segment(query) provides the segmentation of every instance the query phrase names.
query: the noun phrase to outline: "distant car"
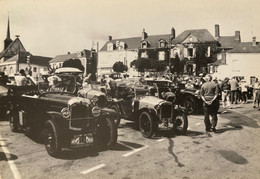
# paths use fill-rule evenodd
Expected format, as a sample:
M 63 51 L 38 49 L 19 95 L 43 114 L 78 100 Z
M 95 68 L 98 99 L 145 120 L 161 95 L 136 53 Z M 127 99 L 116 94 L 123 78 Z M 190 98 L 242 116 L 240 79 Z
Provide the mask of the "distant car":
M 78 146 L 93 145 L 96 149 L 101 150 L 109 148 L 113 148 L 116 144 L 117 138 L 117 128 L 112 117 L 116 116 L 114 111 L 96 106 L 92 100 L 85 98 L 78 97 L 74 92 L 74 88 L 76 87 L 75 76 L 62 74 L 57 76 L 62 80 L 55 81 L 52 86 L 47 85 L 43 82 L 38 84 L 38 86 L 32 86 L 28 88 L 28 86 L 12 86 L 10 95 L 12 99 L 11 102 L 9 119 L 11 130 L 15 132 L 20 131 L 24 131 L 28 133 L 42 133 L 44 143 L 47 151 L 50 156 L 56 157 L 60 155 L 62 151 L 62 148 L 73 148 Z

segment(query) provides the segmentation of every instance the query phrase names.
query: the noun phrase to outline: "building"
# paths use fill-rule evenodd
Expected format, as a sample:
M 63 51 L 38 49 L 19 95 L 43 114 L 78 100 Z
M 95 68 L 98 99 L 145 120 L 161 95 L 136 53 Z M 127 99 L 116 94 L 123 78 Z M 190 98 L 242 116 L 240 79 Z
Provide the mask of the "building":
M 96 52 L 92 50 L 87 50 L 85 49 L 76 53 L 72 53 L 68 52 L 67 54 L 59 55 L 55 56 L 54 58 L 49 61 L 49 64 L 52 69 L 56 69 L 62 67 L 64 62 L 71 59 L 79 59 L 84 68 L 84 70 L 83 75 L 85 76 L 90 73 L 95 74 L 97 70 L 97 54 Z
M 235 31 L 235 32 L 234 36 L 221 36 L 220 33 L 220 28 L 218 24 L 216 24 L 215 27 L 215 37 L 216 39 L 220 44 L 219 50 L 217 54 L 217 61 L 216 61 L 212 63 L 208 64 L 208 72 L 212 74 L 217 73 L 218 71 L 218 66 L 227 64 L 226 63 L 226 53 L 231 50 L 241 42 L 241 40 L 240 31 Z
M 180 73 L 186 73 L 190 75 L 198 75 L 198 73 L 206 73 L 207 71 L 206 67 L 208 63 L 215 61 L 215 56 L 217 49 L 220 45 L 219 43 L 212 35 L 207 29 L 195 29 L 193 30 L 187 30 L 183 32 L 171 41 L 171 56 L 170 56 L 173 60 L 172 64 L 173 64 L 179 63 L 175 61 L 176 54 L 177 55 L 180 62 L 179 64 L 181 65 L 180 69 Z
M 218 68 L 218 72 L 214 74 L 220 78 L 237 76 L 239 77 L 243 77 L 250 83 L 251 79 L 257 77 L 259 80 L 260 76 L 260 43 L 256 41 L 256 37 L 253 37 L 253 38 L 252 42 L 241 42 L 238 44 L 231 50 L 226 53 L 226 62 L 224 65 L 220 65 Z
M 5 72 L 6 75 L 14 75 L 14 74 L 19 72 L 20 68 L 26 70 L 27 74 L 32 74 L 32 76 L 35 76 L 40 73 L 47 73 L 48 71 L 48 62 L 52 59 L 48 57 L 46 57 L 33 55 L 29 52 L 27 52 L 20 39 L 18 35 L 16 35 L 16 39 L 13 41 L 10 37 L 10 30 L 9 17 L 8 19 L 7 32 L 7 36 L 5 40 L 4 41 L 4 48 L 3 50 L 0 54 L 0 71 Z
M 99 52 L 98 67 L 98 73 L 101 74 L 110 73 L 114 70 L 112 68 L 114 64 L 119 61 L 123 62 L 128 68 L 129 73 L 136 75 L 138 73 L 132 68 L 130 68 L 130 63 L 138 58 L 146 58 L 158 60 L 168 60 L 169 53 L 168 50 L 168 43 L 172 36 L 172 34 L 158 35 L 150 35 L 143 29 L 141 37 L 131 37 L 133 38 L 114 39 L 113 41 L 111 36 L 109 36 L 108 40 Z M 173 29 L 173 34 L 175 37 L 175 30 Z

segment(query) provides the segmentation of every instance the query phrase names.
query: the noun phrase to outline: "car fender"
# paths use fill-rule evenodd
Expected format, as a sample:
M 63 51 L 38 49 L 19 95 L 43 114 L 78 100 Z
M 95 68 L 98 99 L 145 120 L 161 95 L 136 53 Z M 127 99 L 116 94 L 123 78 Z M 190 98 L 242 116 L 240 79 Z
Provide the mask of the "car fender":
M 108 108 L 104 107 L 106 108 L 101 108 L 101 115 L 109 116 L 113 117 L 117 117 L 117 115 L 115 111 L 109 108 Z
M 139 110 L 138 109 L 137 116 L 138 118 L 140 114 L 144 111 L 149 112 L 151 115 L 152 113 L 152 116 L 156 117 L 153 119 L 157 119 L 157 115 L 155 109 L 149 108 L 143 108 Z

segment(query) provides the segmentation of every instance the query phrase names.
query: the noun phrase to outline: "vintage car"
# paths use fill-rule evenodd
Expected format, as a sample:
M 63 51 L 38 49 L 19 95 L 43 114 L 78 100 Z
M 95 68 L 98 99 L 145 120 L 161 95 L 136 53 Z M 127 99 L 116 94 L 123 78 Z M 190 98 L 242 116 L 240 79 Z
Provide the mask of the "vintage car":
M 137 95 L 136 90 L 129 87 L 130 86 L 124 86 L 126 87 L 121 86 L 118 90 L 118 98 L 119 100 L 115 103 L 111 102 L 111 108 L 115 109 L 118 114 L 118 118 L 123 118 L 127 120 L 131 120 L 136 122 L 143 136 L 147 138 L 151 138 L 158 130 L 166 130 L 174 132 L 178 134 L 185 134 L 187 130 L 188 125 L 188 121 L 187 116 L 185 109 L 181 108 L 176 108 L 175 110 L 173 103 L 157 97 L 153 96 Z
M 9 95 L 11 96 L 11 103 L 9 119 L 11 130 L 15 132 L 20 131 L 24 131 L 28 133 L 41 134 L 47 151 L 50 156 L 57 157 L 61 154 L 63 148 L 73 148 L 79 146 L 91 145 L 100 150 L 112 148 L 116 145 L 117 139 L 117 128 L 113 119 L 116 115 L 115 111 L 107 108 L 101 108 L 95 105 L 92 100 L 85 98 L 79 97 L 74 93 L 76 84 L 74 76 L 60 74 L 55 78 L 51 86 L 50 86 L 44 82 L 39 83 L 38 86 L 21 86 L 23 87 L 13 86 Z
M 155 83 L 159 90 L 166 90 L 166 88 L 169 88 L 176 96 L 175 104 L 182 106 L 186 108 L 188 114 L 197 114 L 201 112 L 202 112 L 202 106 L 203 102 L 200 96 L 199 90 L 194 88 L 190 89 L 188 89 L 184 87 L 180 87 L 180 86 L 173 83 L 173 82 L 169 80 L 165 80 L 161 79 L 163 80 L 145 80 L 145 82 L 143 83 L 150 85 L 150 86 L 154 86 Z

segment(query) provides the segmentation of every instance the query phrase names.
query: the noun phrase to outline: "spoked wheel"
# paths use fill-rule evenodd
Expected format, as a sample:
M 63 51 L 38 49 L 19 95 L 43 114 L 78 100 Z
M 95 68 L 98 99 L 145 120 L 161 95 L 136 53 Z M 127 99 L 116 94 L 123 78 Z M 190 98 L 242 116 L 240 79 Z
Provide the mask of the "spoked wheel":
M 155 131 L 155 125 L 153 119 L 153 118 L 150 113 L 149 113 L 145 111 L 144 111 L 140 114 L 139 119 L 139 127 L 141 132 L 143 136 L 147 138 L 151 138 Z
M 47 151 L 50 156 L 55 157 L 59 156 L 61 152 L 62 147 L 61 146 L 61 141 L 60 136 L 61 138 L 59 126 L 57 124 L 54 120 L 47 120 L 44 126 L 44 143 Z
M 182 135 L 186 133 L 188 126 L 188 121 L 187 114 L 181 111 L 176 115 L 176 118 L 174 122 L 174 130 L 176 134 Z
M 192 97 L 188 96 L 186 98 L 185 96 L 184 106 L 186 109 L 189 115 L 190 114 L 194 114 L 196 111 L 196 106 L 195 101 Z
M 105 150 L 108 149 L 112 149 L 116 146 L 117 140 L 117 135 L 118 137 L 117 131 L 117 127 L 113 119 L 112 119 L 107 116 L 105 116 L 97 121 L 96 131 L 94 134 L 94 148 L 99 151 Z
M 117 106 L 114 104 L 113 104 L 109 107 L 112 109 L 116 112 L 116 118 L 114 120 L 117 127 L 120 123 L 121 119 L 119 112 L 118 106 Z

